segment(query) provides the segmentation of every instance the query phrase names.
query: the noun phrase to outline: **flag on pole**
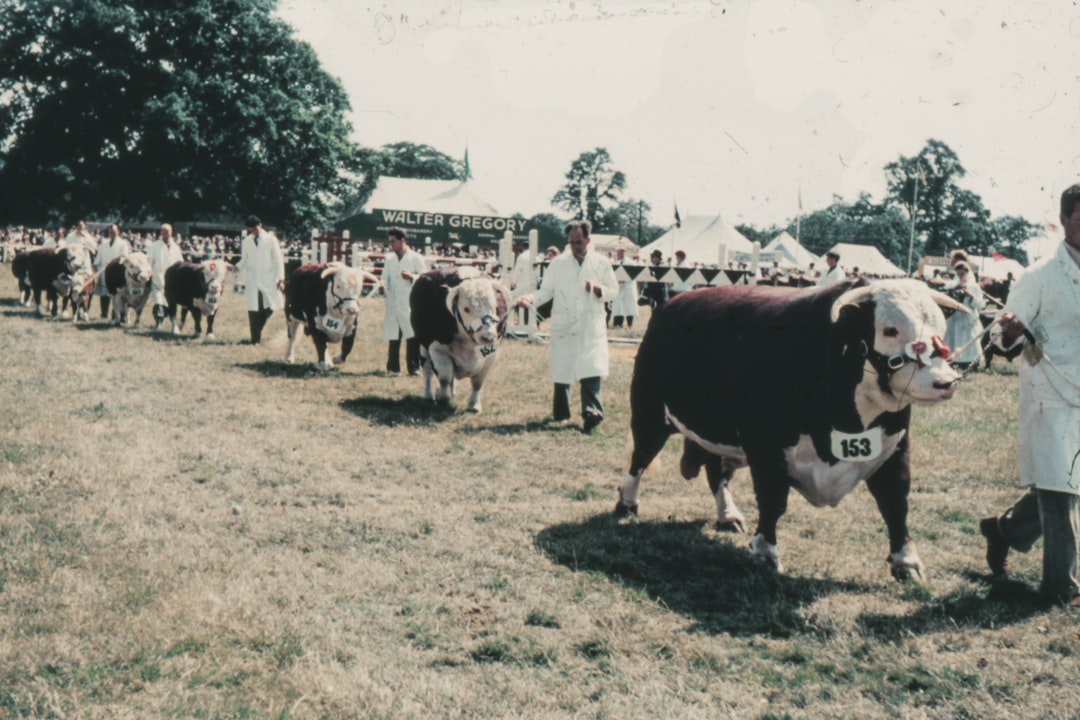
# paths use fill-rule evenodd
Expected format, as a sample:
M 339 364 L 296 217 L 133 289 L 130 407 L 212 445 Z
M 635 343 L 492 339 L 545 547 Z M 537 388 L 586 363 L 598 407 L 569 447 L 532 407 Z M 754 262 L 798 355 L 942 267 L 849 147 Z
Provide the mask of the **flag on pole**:
M 993 252 L 992 255 L 993 260 L 998 261 L 1004 260 L 1005 256 L 1002 254 L 998 252 Z
M 674 202 L 674 216 L 675 224 L 677 228 L 681 228 L 681 217 L 677 206 L 677 202 L 672 201 Z

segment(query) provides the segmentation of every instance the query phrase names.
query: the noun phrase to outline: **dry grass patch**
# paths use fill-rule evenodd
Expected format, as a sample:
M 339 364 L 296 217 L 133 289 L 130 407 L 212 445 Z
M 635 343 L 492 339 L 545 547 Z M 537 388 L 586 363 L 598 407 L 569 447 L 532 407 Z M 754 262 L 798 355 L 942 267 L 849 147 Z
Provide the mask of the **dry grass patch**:
M 300 365 L 284 366 L 284 321 L 271 318 L 264 346 L 249 347 L 241 296 L 225 298 L 213 342 L 36 317 L 14 304 L 14 280 L 6 271 L 0 284 L 3 415 L 0 426 L 0 717 L 177 718 L 501 717 L 796 718 L 811 717 L 1066 718 L 1080 705 L 1074 670 L 1080 639 L 1077 615 L 1033 603 L 1040 552 L 1015 556 L 1016 581 L 992 585 L 986 576 L 976 521 L 1016 497 L 1015 370 L 970 376 L 954 401 L 914 412 L 912 532 L 931 575 L 925 587 L 897 584 L 887 575 L 885 530 L 868 492 L 858 488 L 835 510 L 814 509 L 794 493 L 779 531 L 786 573 L 773 575 L 747 561 L 747 538 L 717 533 L 706 483 L 678 479 L 675 445 L 643 483 L 641 520 L 621 523 L 610 517 L 626 460 L 633 345 L 614 345 L 612 375 L 603 387 L 609 418 L 590 438 L 580 435 L 578 422 L 551 424 L 546 348 L 508 340 L 485 393 L 484 415 L 426 404 L 417 378 L 382 376 L 381 301 L 364 302 L 357 348 L 344 367 L 320 375 L 310 344 L 298 344 Z M 734 480 L 735 497 L 751 517 L 755 508 L 745 472 Z M 640 336 L 645 317 L 620 336 Z

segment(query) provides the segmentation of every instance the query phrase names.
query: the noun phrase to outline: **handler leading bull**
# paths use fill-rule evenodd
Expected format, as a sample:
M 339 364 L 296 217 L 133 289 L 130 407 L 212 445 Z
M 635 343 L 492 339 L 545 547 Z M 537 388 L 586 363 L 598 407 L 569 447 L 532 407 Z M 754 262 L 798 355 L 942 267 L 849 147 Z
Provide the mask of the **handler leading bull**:
M 953 397 L 960 375 L 948 365 L 949 349 L 942 340 L 946 322 L 939 305 L 967 312 L 958 302 L 913 280 L 871 282 L 847 281 L 826 287 L 796 290 L 776 287 L 735 286 L 705 289 L 679 295 L 653 317 L 637 356 L 631 387 L 633 451 L 628 474 L 620 490 L 616 514 L 637 514 L 641 475 L 674 431 L 684 435 L 683 477 L 696 478 L 703 464 L 716 502 L 718 526 L 740 530 L 744 521 L 726 485 L 737 467 L 749 463 L 759 514 L 759 525 L 751 543 L 752 557 L 780 569 L 776 530 L 793 487 L 815 506 L 834 505 L 864 479 L 885 522 L 889 537 L 888 561 L 895 578 L 923 578 L 924 566 L 906 527 L 910 481 L 908 430 L 911 404 L 933 404 Z

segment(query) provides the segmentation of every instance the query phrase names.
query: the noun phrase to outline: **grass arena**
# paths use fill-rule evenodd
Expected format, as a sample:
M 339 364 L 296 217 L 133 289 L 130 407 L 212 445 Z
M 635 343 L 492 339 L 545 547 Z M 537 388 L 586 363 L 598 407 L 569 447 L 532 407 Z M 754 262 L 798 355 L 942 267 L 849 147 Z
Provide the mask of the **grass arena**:
M 1016 458 L 1016 368 L 998 358 L 992 372 L 970 373 L 948 403 L 912 409 L 910 528 L 929 573 L 925 585 L 896 583 L 887 573 L 885 529 L 868 491 L 857 487 L 836 509 L 816 509 L 793 492 L 780 529 L 786 571 L 777 574 L 749 561 L 747 536 L 714 531 L 715 508 L 705 480 L 683 481 L 678 472 L 679 439 L 672 440 L 643 485 L 639 520 L 618 522 L 611 514 L 626 470 L 630 380 L 636 345 L 612 344 L 611 373 L 603 388 L 607 419 L 590 437 L 579 433 L 580 421 L 551 424 L 547 347 L 508 338 L 484 389 L 484 414 L 465 413 L 462 387 L 449 409 L 422 400 L 422 378 L 384 375 L 383 300 L 361 300 L 356 345 L 346 364 L 322 375 L 307 337 L 297 342 L 297 364 L 284 365 L 285 319 L 280 311 L 271 318 L 260 346 L 249 346 L 244 297 L 230 290 L 222 300 L 212 343 L 156 331 L 147 311 L 140 329 L 44 317 L 18 304 L 15 280 L 6 266 L 0 274 L 0 394 L 0 718 L 1016 718 L 1076 718 L 1080 702 L 1080 618 L 1036 602 L 1041 550 L 1011 556 L 1011 580 L 991 582 L 976 521 L 1018 497 Z M 731 487 L 752 526 L 757 515 L 748 475 L 741 470 Z M 648 313 L 630 330 L 609 331 L 612 337 L 640 338 Z

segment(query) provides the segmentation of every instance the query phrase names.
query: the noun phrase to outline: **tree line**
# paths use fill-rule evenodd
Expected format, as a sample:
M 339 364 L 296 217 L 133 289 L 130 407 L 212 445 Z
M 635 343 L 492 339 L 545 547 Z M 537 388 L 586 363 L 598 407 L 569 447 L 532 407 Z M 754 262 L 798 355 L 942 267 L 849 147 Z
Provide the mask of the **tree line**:
M 312 47 L 293 37 L 293 29 L 272 14 L 278 0 L 82 0 L 77 3 L 11 2 L 0 5 L 0 224 L 61 225 L 88 217 L 133 223 L 171 217 L 224 223 L 252 213 L 271 219 L 286 233 L 304 235 L 310 227 L 325 227 L 345 209 L 365 199 L 382 176 L 462 180 L 470 175 L 467 159 L 459 161 L 427 145 L 403 142 L 370 149 L 351 142 L 350 102 L 339 81 L 324 72 Z M 874 244 L 899 267 L 906 267 L 912 213 L 918 254 L 943 254 L 957 246 L 986 255 L 993 251 L 1025 262 L 1022 245 L 1039 227 L 1019 217 L 991 218 L 980 197 L 956 184 L 966 171 L 946 144 L 931 139 L 916 156 L 901 158 L 885 167 L 888 191 L 879 204 L 864 194 L 850 204 L 837 197 L 828 208 L 810 213 L 798 220 L 800 241 L 817 254 L 842 241 Z M 588 219 L 597 232 L 622 234 L 645 245 L 671 227 L 669 220 L 655 224 L 649 203 L 627 196 L 628 178 L 601 146 L 576 157 L 550 202 L 567 216 L 544 213 L 530 220 L 560 233 L 565 219 Z M 795 219 L 784 226 L 738 226 L 749 239 L 766 242 L 785 229 L 795 235 Z

